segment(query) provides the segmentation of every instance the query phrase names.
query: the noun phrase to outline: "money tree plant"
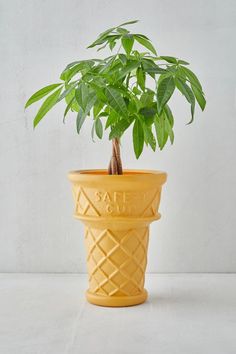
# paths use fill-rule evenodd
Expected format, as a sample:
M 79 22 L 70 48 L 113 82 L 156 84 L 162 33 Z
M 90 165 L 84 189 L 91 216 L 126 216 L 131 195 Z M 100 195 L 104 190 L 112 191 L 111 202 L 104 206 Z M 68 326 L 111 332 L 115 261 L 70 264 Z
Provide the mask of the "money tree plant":
M 158 146 L 161 151 L 169 139 L 172 145 L 174 140 L 174 134 L 173 130 L 174 118 L 168 102 L 176 89 L 185 97 L 190 106 L 191 116 L 188 124 L 193 123 L 196 101 L 203 111 L 206 103 L 201 85 L 197 77 L 188 67 L 189 63 L 181 59 L 171 56 L 160 56 L 147 36 L 139 33 L 132 33 L 124 27 L 138 22 L 136 20 L 124 23 L 116 27 L 111 28 L 102 33 L 98 37 L 88 48 L 98 47 L 98 51 L 108 47 L 114 54 L 102 59 L 77 60 L 67 65 L 60 76 L 60 82 L 46 86 L 35 93 L 30 97 L 25 106 L 25 108 L 47 96 L 37 113 L 33 122 L 35 128 L 51 108 L 61 101 L 65 101 L 64 121 L 69 111 L 75 112 L 77 133 L 79 134 L 83 125 L 87 119 L 92 120 L 92 140 L 95 135 L 102 140 L 104 129 L 109 130 L 109 138 L 112 142 L 112 155 L 108 170 L 108 174 L 122 174 L 122 164 L 120 154 L 120 139 L 128 128 L 132 127 L 133 137 L 133 147 L 137 160 L 142 152 L 145 144 L 155 151 Z

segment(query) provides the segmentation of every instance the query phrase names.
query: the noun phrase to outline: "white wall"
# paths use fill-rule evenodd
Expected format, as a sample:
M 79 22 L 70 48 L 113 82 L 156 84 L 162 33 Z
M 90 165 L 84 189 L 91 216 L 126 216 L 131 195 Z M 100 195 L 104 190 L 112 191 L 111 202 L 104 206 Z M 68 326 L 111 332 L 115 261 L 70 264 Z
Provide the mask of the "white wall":
M 235 210 L 236 194 L 235 141 L 236 131 L 235 98 L 236 74 L 235 66 L 236 4 L 235 0 L 177 0 L 148 0 L 144 1 L 132 0 L 107 1 L 65 0 L 31 1 L 24 0 L 0 1 L 0 76 L 1 80 L 0 157 L 0 272 L 85 272 L 85 256 L 83 246 L 83 232 L 81 224 L 72 218 L 73 205 L 70 187 L 66 174 L 70 169 L 97 168 L 106 168 L 110 154 L 110 145 L 108 141 L 92 143 L 90 137 L 90 126 L 85 126 L 80 137 L 75 132 L 75 118 L 72 114 L 64 126 L 62 122 L 63 105 L 54 109 L 36 130 L 32 130 L 32 120 L 36 107 L 24 112 L 23 107 L 26 100 L 35 90 L 58 79 L 58 75 L 67 63 L 79 58 L 96 55 L 94 50 L 86 51 L 85 47 L 102 31 L 113 25 L 131 19 L 140 19 L 137 29 L 150 37 L 162 55 L 176 55 L 191 62 L 193 70 L 197 72 L 205 89 L 207 100 L 206 113 L 197 112 L 196 121 L 190 126 L 185 125 L 189 117 L 184 100 L 176 96 L 173 101 L 176 118 L 175 129 L 175 145 L 161 152 L 146 151 L 138 162 L 134 156 L 128 135 L 123 142 L 123 158 L 125 167 L 134 168 L 161 169 L 169 173 L 168 181 L 163 192 L 161 205 L 162 219 L 151 227 L 152 232 L 150 245 L 149 272 L 236 272 L 235 237 L 236 223 Z

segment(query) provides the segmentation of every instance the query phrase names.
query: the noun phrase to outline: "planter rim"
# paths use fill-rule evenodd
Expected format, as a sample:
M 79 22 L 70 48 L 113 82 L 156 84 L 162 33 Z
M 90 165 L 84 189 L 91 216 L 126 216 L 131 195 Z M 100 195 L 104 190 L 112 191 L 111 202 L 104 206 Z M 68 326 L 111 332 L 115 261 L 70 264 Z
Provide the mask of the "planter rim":
M 105 180 L 109 181 L 113 180 L 121 182 L 123 180 L 142 180 L 144 179 L 159 180 L 163 185 L 166 181 L 167 177 L 167 173 L 162 171 L 156 170 L 148 170 L 130 169 L 126 169 L 123 171 L 123 175 L 111 175 L 107 174 L 107 170 L 103 169 L 89 169 L 87 170 L 76 170 L 68 172 L 68 178 L 73 182 L 84 180 L 98 180 L 96 181 L 107 179 Z
M 110 226 L 114 225 L 114 220 L 118 221 L 120 225 L 125 224 L 125 225 L 129 224 L 133 224 L 135 222 L 141 225 L 141 226 L 146 225 L 146 226 L 150 224 L 152 222 L 161 218 L 161 214 L 158 212 L 156 215 L 147 217 L 143 217 L 141 218 L 140 216 L 136 217 L 137 216 L 132 217 L 112 216 L 110 222 Z M 97 226 L 102 222 L 106 222 L 106 224 L 109 224 L 109 217 L 107 216 L 99 217 L 99 220 L 97 217 L 85 216 L 79 216 L 75 214 L 74 213 L 74 217 L 78 219 L 83 221 L 85 224 L 88 223 L 92 223 Z

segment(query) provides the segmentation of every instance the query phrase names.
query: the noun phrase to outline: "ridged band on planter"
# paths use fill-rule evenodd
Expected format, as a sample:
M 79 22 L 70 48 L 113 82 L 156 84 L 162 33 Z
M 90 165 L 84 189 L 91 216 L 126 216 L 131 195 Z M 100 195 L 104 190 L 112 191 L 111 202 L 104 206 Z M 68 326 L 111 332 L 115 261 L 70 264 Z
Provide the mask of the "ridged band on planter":
M 129 306 L 144 302 L 148 296 L 144 286 L 150 223 L 160 218 L 158 211 L 162 186 L 166 179 L 166 174 L 158 171 L 124 171 L 124 175 L 109 175 L 103 170 L 92 170 L 90 171 L 74 171 L 69 173 L 69 178 L 72 183 L 72 187 L 75 204 L 75 217 L 81 220 L 85 225 L 85 241 L 87 252 L 87 264 L 89 276 L 89 289 L 87 293 L 87 300 L 94 304 L 105 306 Z

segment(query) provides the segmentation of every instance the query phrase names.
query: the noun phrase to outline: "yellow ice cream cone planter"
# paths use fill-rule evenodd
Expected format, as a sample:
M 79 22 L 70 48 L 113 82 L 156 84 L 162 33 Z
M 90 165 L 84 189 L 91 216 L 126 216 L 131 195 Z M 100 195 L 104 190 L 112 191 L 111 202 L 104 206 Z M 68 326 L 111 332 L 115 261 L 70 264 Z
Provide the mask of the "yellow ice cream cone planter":
M 129 306 L 144 302 L 148 296 L 144 286 L 150 223 L 160 218 L 159 207 L 162 186 L 166 180 L 166 173 L 157 171 L 123 171 L 120 149 L 120 143 L 126 131 L 132 129 L 132 140 L 135 157 L 139 159 L 145 146 L 149 147 L 154 151 L 158 148 L 162 151 L 168 142 L 174 143 L 174 117 L 170 106 L 172 95 L 178 90 L 190 106 L 189 124 L 193 122 L 196 104 L 204 111 L 206 103 L 202 86 L 196 75 L 191 70 L 188 62 L 173 56 L 162 56 L 158 53 L 148 37 L 135 30 L 130 30 L 130 25 L 134 25 L 139 21 L 131 20 L 102 32 L 87 48 L 110 49 L 112 55 L 96 58 L 74 60 L 65 67 L 57 81 L 38 90 L 26 101 L 25 108 L 44 99 L 34 118 L 34 129 L 43 120 L 45 116 L 57 103 L 64 101 L 65 106 L 63 122 L 67 119 L 67 115 L 74 114 L 76 131 L 79 135 L 84 125 L 90 122 L 92 139 L 102 139 L 107 130 L 112 149 L 112 155 L 107 171 L 101 170 L 75 171 L 69 173 L 69 178 L 72 183 L 75 206 L 75 217 L 82 221 L 85 227 L 85 239 L 89 280 L 89 288 L 87 292 L 87 300 L 94 304 L 105 306 Z M 128 153 L 123 145 L 123 154 Z
M 149 236 L 149 227 L 150 223 L 160 218 L 159 208 L 162 186 L 166 180 L 166 173 L 155 171 L 124 171 L 124 175 L 108 175 L 106 170 L 89 170 L 87 171 L 74 171 L 69 173 L 69 178 L 72 183 L 72 188 L 75 205 L 74 216 L 83 222 L 85 226 L 85 244 L 87 252 L 87 266 L 89 278 L 89 288 L 86 294 L 87 300 L 91 303 L 98 305 L 115 307 L 136 305 L 144 302 L 147 297 L 147 292 L 144 288 L 145 275 Z

